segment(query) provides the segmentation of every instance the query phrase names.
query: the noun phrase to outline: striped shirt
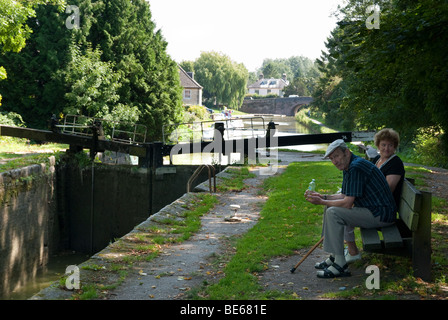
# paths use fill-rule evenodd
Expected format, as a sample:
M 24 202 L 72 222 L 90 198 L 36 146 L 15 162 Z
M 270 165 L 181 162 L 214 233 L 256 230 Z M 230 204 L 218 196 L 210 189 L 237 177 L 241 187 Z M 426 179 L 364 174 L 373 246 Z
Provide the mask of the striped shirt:
M 347 196 L 355 197 L 354 207 L 363 207 L 369 209 L 375 217 L 380 216 L 381 222 L 394 222 L 396 217 L 396 205 L 390 188 L 384 176 L 376 166 L 370 162 L 353 154 L 352 153 L 348 170 L 343 171 L 342 193 Z

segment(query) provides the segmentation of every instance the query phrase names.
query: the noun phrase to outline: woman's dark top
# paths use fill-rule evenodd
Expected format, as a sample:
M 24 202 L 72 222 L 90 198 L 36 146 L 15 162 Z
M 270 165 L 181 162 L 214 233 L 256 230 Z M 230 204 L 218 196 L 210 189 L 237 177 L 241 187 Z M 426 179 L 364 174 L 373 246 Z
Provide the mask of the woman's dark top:
M 386 178 L 389 175 L 400 175 L 401 177 L 393 193 L 393 196 L 398 209 L 399 207 L 400 197 L 404 179 L 405 173 L 404 165 L 401 159 L 396 155 L 392 155 L 385 163 L 381 165 L 380 170 Z M 377 161 L 381 158 L 379 154 L 378 156 L 370 160 L 376 165 Z

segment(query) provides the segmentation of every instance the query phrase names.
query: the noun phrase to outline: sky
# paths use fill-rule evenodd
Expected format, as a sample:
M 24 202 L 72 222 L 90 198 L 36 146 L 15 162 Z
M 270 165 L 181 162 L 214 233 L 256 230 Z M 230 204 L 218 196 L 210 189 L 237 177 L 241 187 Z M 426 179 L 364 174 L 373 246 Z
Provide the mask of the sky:
M 193 61 L 200 57 L 201 52 L 215 51 L 228 56 L 233 61 L 237 63 L 243 63 L 250 72 L 254 71 L 262 65 L 264 59 L 268 58 L 272 59 L 289 58 L 293 56 L 304 56 L 313 60 L 320 57 L 321 51 L 325 49 L 325 42 L 336 25 L 336 19 L 332 14 L 344 0 L 208 0 L 148 0 L 153 21 L 168 43 L 167 52 L 176 62 Z

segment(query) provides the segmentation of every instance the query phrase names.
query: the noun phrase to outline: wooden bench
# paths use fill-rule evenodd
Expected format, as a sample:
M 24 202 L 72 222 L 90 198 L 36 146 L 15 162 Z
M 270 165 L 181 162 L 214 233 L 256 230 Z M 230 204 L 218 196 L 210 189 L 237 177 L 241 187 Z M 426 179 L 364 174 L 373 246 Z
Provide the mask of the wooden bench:
M 431 193 L 417 190 L 413 184 L 411 179 L 405 179 L 404 182 L 398 212 L 398 217 L 396 223 L 391 226 L 378 229 L 365 229 L 361 228 L 361 234 L 364 251 L 400 255 L 405 254 L 411 256 L 414 275 L 426 281 L 431 280 Z

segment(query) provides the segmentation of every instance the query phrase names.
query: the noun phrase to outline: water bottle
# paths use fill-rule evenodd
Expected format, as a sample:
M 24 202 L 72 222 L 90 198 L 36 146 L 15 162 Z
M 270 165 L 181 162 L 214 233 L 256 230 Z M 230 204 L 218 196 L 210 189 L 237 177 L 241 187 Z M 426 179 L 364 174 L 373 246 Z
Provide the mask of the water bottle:
M 312 179 L 312 180 L 309 184 L 308 190 L 311 191 L 315 191 L 316 187 L 315 179 Z

